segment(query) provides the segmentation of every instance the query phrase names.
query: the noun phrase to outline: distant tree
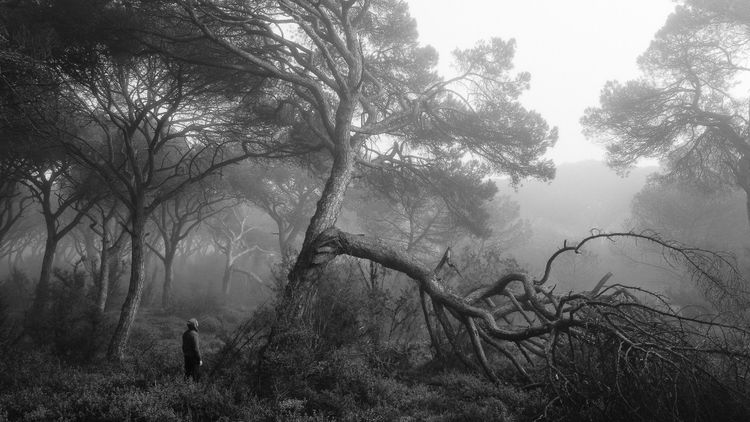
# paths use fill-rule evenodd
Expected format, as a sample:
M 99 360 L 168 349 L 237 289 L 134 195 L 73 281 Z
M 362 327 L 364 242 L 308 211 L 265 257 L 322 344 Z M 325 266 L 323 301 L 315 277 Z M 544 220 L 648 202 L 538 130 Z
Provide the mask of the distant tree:
M 455 264 L 461 270 L 452 277 L 461 281 L 461 288 L 465 289 L 484 280 L 497 278 L 508 272 L 520 271 L 520 266 L 508 252 L 511 249 L 524 245 L 532 235 L 532 229 L 528 221 L 521 218 L 520 206 L 507 195 L 500 195 L 494 197 L 486 206 L 486 211 L 489 215 L 487 224 L 492 230 L 486 237 L 464 237 L 457 242 L 454 248 L 456 253 Z
M 155 226 L 160 238 L 160 246 L 149 242 L 148 246 L 164 265 L 164 278 L 162 286 L 161 306 L 166 309 L 170 304 L 173 280 L 173 264 L 181 242 L 195 229 L 213 215 L 230 206 L 236 205 L 235 201 L 229 200 L 228 196 L 217 190 L 215 186 L 211 186 L 212 180 L 208 179 L 190 186 L 160 205 L 151 215 L 151 219 Z
M 627 168 L 643 157 L 657 157 L 665 160 L 667 174 L 675 179 L 688 179 L 712 188 L 740 188 L 748 195 L 748 215 L 750 219 L 750 122 L 747 114 L 750 98 L 740 84 L 750 76 L 750 7 L 744 0 L 685 0 L 656 35 L 649 48 L 639 59 L 643 77 L 625 83 L 609 82 L 603 88 L 600 107 L 588 109 L 582 120 L 590 137 L 602 140 L 607 145 L 609 162 L 614 168 Z
M 25 9 L 4 6 L 0 8 L 0 22 L 5 24 L 0 32 L 0 127 L 3 137 L 0 147 L 0 170 L 3 176 L 4 194 L 8 196 L 5 226 L 14 222 L 12 208 L 17 190 L 13 183 L 23 183 L 26 189 L 39 205 L 43 216 L 47 235 L 37 288 L 33 314 L 39 314 L 46 304 L 54 259 L 58 244 L 81 220 L 92 203 L 82 204 L 84 190 L 78 188 L 84 181 L 75 175 L 75 163 L 66 156 L 64 150 L 54 145 L 54 139 L 65 137 L 65 130 L 75 131 L 70 114 L 62 107 L 61 98 L 52 67 L 40 60 L 40 56 L 51 53 L 58 38 L 46 28 L 39 28 L 46 35 L 40 36 L 25 30 L 22 17 L 26 17 Z
M 94 283 L 97 289 L 96 298 L 96 304 L 98 309 L 103 312 L 105 310 L 111 287 L 114 283 L 114 279 L 119 275 L 120 256 L 127 240 L 127 232 L 122 214 L 122 205 L 118 203 L 114 197 L 110 195 L 97 202 L 88 214 L 90 222 L 86 229 L 98 237 L 98 253 L 91 252 L 87 255 L 89 263 L 94 271 Z M 98 262 L 94 261 L 98 255 Z
M 7 268 L 9 271 L 14 267 L 20 270 L 25 267 L 26 261 L 42 255 L 44 250 L 39 251 L 39 245 L 44 245 L 44 226 L 41 217 L 33 214 L 12 229 L 6 236 L 4 244 L 0 245 L 0 256 L 7 259 Z
M 266 213 L 276 223 L 279 249 L 283 261 L 291 258 L 298 238 L 304 231 L 314 211 L 315 203 L 319 197 L 322 181 L 312 170 L 307 170 L 292 164 L 284 164 L 276 162 L 268 163 L 247 163 L 241 166 L 237 166 L 232 169 L 229 178 L 234 189 L 242 197 Z
M 207 225 L 201 225 L 194 230 L 190 236 L 188 236 L 182 241 L 178 243 L 178 251 L 175 258 L 176 264 L 179 267 L 184 267 L 192 263 L 191 258 L 209 256 L 213 251 L 213 241 Z
M 5 174 L 7 175 L 0 175 L 0 251 L 4 244 L 6 237 L 11 230 L 21 218 L 32 202 L 32 198 L 27 190 L 23 189 L 22 184 L 18 182 L 13 175 Z
M 230 294 L 232 275 L 240 269 L 235 266 L 240 259 L 254 252 L 267 252 L 256 243 L 251 235 L 252 232 L 259 229 L 246 206 L 235 206 L 225 210 L 207 222 L 215 246 L 221 254 L 225 256 L 225 262 L 221 284 L 222 299 L 227 302 Z
M 455 245 L 459 238 L 468 235 L 484 238 L 488 237 L 493 229 L 488 224 L 489 215 L 486 206 L 497 190 L 495 184 L 487 178 L 487 169 L 475 164 L 471 165 L 455 161 L 439 164 L 428 173 L 429 184 L 405 167 L 388 171 L 378 169 L 367 171 L 360 190 L 353 192 L 349 205 L 357 212 L 368 233 L 403 246 L 406 251 L 431 259 L 450 245 Z M 409 157 L 397 157 L 408 161 Z
M 521 206 L 508 195 L 497 195 L 487 204 L 488 221 L 488 225 L 492 230 L 486 242 L 497 244 L 506 250 L 511 247 L 516 246 L 525 242 L 531 237 L 533 230 L 530 223 L 526 220 L 521 218 Z
M 64 144 L 66 151 L 84 165 L 95 171 L 127 211 L 125 218 L 131 246 L 131 267 L 130 286 L 108 354 L 112 359 L 122 359 L 126 342 L 141 299 L 145 279 L 144 268 L 145 228 L 148 218 L 160 205 L 176 196 L 186 187 L 206 178 L 223 167 L 246 158 L 247 154 L 232 131 L 236 131 L 236 122 L 244 122 L 246 118 L 236 114 L 236 103 L 217 96 L 210 83 L 193 74 L 188 67 L 162 60 L 154 55 L 123 60 L 103 57 L 99 66 L 88 70 L 86 74 L 74 74 L 67 76 L 70 104 L 80 115 L 80 120 L 89 120 L 89 131 Z
M 696 248 L 717 251 L 728 256 L 734 263 L 734 256 L 740 268 L 746 269 L 749 262 L 747 242 L 750 230 L 744 223 L 746 219 L 746 211 L 744 193 L 737 191 L 714 191 L 700 188 L 687 181 L 675 181 L 654 178 L 633 198 L 629 226 L 638 231 L 658 233 L 662 236 Z M 748 282 L 743 279 L 737 279 L 727 275 L 721 284 L 708 283 L 686 284 L 685 279 L 693 278 L 694 272 L 691 266 L 664 265 L 662 252 L 659 248 L 641 246 L 639 250 L 640 254 L 636 261 L 645 268 L 658 269 L 660 280 L 670 291 L 670 298 L 683 305 L 698 303 L 724 313 L 739 311 L 736 315 L 742 315 L 747 306 Z
M 737 227 L 744 221 L 744 212 L 737 206 L 741 203 L 740 192 L 708 191 L 684 182 L 663 181 L 656 179 L 647 184 L 633 199 L 630 224 L 637 229 L 648 229 L 656 231 L 664 236 L 684 243 L 711 249 L 738 252 L 747 241 L 745 237 L 750 229 Z
M 40 206 L 46 230 L 46 240 L 39 278 L 37 284 L 34 305 L 34 315 L 43 312 L 48 299 L 53 266 L 58 243 L 78 225 L 99 198 L 88 196 L 86 185 L 89 181 L 80 180 L 75 173 L 75 167 L 71 161 L 63 156 L 58 158 L 59 150 L 51 155 L 46 154 L 42 157 L 36 154 L 34 158 L 27 158 L 25 163 L 19 166 L 19 171 L 22 175 L 22 180 Z
M 213 70 L 208 73 L 186 62 L 178 63 L 147 52 L 133 34 L 151 25 L 149 14 L 139 14 L 132 4 L 83 0 L 72 2 L 14 2 L 0 5 L 0 18 L 5 24 L 0 42 L 4 88 L 20 100 L 13 103 L 29 127 L 39 128 L 38 122 L 44 122 L 43 135 L 66 134 L 62 137 L 51 137 L 76 163 L 93 170 L 126 210 L 124 221 L 131 239 L 131 272 L 130 287 L 108 353 L 111 359 L 121 359 L 143 290 L 144 227 L 151 212 L 186 186 L 206 177 L 225 165 L 242 160 L 251 153 L 243 139 L 261 140 L 271 132 L 261 125 L 255 132 L 243 124 L 255 116 L 238 106 L 241 101 L 249 101 L 264 77 L 250 77 Z M 40 108 L 36 97 L 41 91 L 59 102 Z M 230 89 L 237 80 L 247 85 L 241 89 Z M 64 120 L 57 119 L 59 111 L 65 111 Z

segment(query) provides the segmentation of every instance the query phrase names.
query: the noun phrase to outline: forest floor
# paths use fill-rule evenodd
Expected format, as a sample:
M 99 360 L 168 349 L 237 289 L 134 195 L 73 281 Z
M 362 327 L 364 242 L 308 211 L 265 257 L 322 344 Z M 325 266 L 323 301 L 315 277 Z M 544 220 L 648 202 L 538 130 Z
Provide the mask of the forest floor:
M 104 420 L 173 421 L 183 420 L 200 421 L 320 421 L 333 420 L 356 421 L 429 421 L 532 420 L 543 411 L 545 402 L 540 392 L 530 392 L 508 385 L 498 386 L 464 370 L 435 365 L 425 347 L 385 348 L 375 352 L 353 345 L 314 350 L 306 346 L 277 352 L 269 357 L 266 380 L 259 386 L 246 358 L 218 366 L 222 349 L 232 332 L 242 321 L 242 311 L 231 311 L 212 316 L 199 315 L 202 346 L 204 356 L 203 379 L 197 384 L 183 378 L 180 339 L 186 317 L 155 311 L 141 312 L 134 327 L 127 361 L 119 365 L 110 364 L 97 357 L 83 364 L 59 348 L 37 348 L 27 343 L 5 348 L 0 362 L 0 420 L 44 421 L 49 420 L 72 421 Z

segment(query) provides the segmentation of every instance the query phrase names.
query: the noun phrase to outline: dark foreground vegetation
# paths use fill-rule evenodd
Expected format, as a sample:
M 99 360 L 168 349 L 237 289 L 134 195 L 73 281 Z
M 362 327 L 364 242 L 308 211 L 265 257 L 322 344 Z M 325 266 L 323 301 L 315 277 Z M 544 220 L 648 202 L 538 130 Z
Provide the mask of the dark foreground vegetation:
M 167 311 L 156 308 L 143 310 L 134 324 L 128 360 L 114 364 L 103 360 L 107 335 L 116 323 L 114 313 L 100 314 L 85 287 L 58 276 L 49 319 L 26 321 L 26 328 L 5 309 L 1 345 L 4 358 L 0 363 L 0 417 L 10 420 L 182 420 L 313 421 L 336 420 L 367 421 L 414 420 L 454 421 L 599 420 L 748 420 L 750 409 L 746 396 L 746 332 L 711 322 L 696 324 L 701 318 L 670 319 L 669 307 L 621 299 L 619 305 L 637 305 L 635 312 L 602 312 L 597 318 L 633 318 L 615 322 L 623 334 L 617 339 L 602 331 L 582 340 L 561 331 L 554 350 L 533 354 L 533 343 L 522 343 L 507 356 L 490 349 L 487 356 L 497 380 L 493 381 L 460 356 L 470 352 L 468 334 L 459 332 L 455 341 L 467 344 L 455 355 L 437 355 L 426 336 L 418 302 L 384 292 L 372 294 L 359 279 L 345 279 L 346 264 L 333 268 L 306 313 L 306 324 L 276 329 L 269 339 L 276 314 L 271 306 L 258 308 L 248 320 L 246 311 L 204 302 L 184 303 Z M 203 356 L 202 381 L 185 380 L 179 341 L 187 315 L 200 315 Z M 601 293 L 598 307 L 618 306 Z M 522 373 L 510 362 L 525 360 Z M 715 331 L 711 333 L 690 330 L 690 325 Z M 710 342 L 693 348 L 697 341 Z
M 254 387 L 254 380 L 244 380 L 238 385 L 236 377 L 215 377 L 199 384 L 185 381 L 173 352 L 168 358 L 151 356 L 151 351 L 141 356 L 149 362 L 115 367 L 96 365 L 79 366 L 62 363 L 52 356 L 39 352 L 13 354 L 2 365 L 5 374 L 0 401 L 4 418 L 11 420 L 129 420 L 168 421 L 187 420 L 204 421 L 227 420 L 260 421 L 284 420 L 305 421 L 348 420 L 356 421 L 421 420 L 526 420 L 545 405 L 538 394 L 508 386 L 499 388 L 481 377 L 458 370 L 427 370 L 416 366 L 412 372 L 402 372 L 395 366 L 402 366 L 407 357 L 395 352 L 391 362 L 381 362 L 382 350 L 377 357 L 359 350 L 346 348 L 310 356 L 311 349 L 304 348 L 283 359 L 299 359 L 303 362 L 287 362 L 290 379 L 275 378 L 273 386 L 280 391 L 270 396 Z M 235 363 L 231 370 L 248 372 L 249 367 Z
M 259 335 L 268 327 L 273 310 L 262 308 L 249 320 L 232 311 L 191 306 L 177 314 L 197 311 L 206 316 L 200 320 L 204 354 L 203 381 L 196 383 L 185 379 L 179 345 L 184 319 L 164 311 L 150 310 L 141 313 L 134 327 L 130 358 L 122 364 L 109 364 L 100 359 L 107 346 L 102 335 L 114 325 L 113 315 L 99 315 L 84 294 L 73 299 L 67 286 L 60 285 L 59 305 L 47 323 L 26 334 L 39 337 L 19 340 L 7 319 L 2 344 L 0 417 L 12 420 L 196 420 L 200 421 L 229 420 L 265 421 L 272 420 L 399 420 L 525 420 L 543 410 L 544 396 L 538 387 L 527 388 L 494 385 L 480 374 L 468 372 L 454 362 L 433 360 L 427 342 L 373 344 L 356 320 L 341 319 L 342 314 L 354 316 L 369 299 L 344 287 L 335 312 L 322 308 L 331 302 L 329 297 L 316 306 L 315 325 L 278 334 L 273 349 L 264 350 L 262 361 L 258 356 L 266 341 Z
M 539 114 L 520 103 L 531 75 L 513 70 L 514 41 L 496 38 L 453 52 L 454 74 L 440 75 L 436 50 L 421 44 L 406 2 L 398 0 L 130 0 L 0 1 L 0 365 L 0 418 L 12 420 L 470 420 L 750 421 L 749 243 L 750 147 L 747 97 L 741 90 L 750 68 L 750 4 L 745 0 L 682 0 L 640 61 L 643 77 L 626 83 L 610 82 L 603 89 L 600 107 L 587 110 L 582 121 L 589 136 L 607 144 L 611 166 L 624 171 L 643 157 L 662 158 L 663 168 L 634 199 L 627 225 L 560 236 L 567 228 L 522 220 L 518 204 L 498 193 L 497 181 L 516 187 L 525 179 L 554 180 L 556 167 L 545 156 L 559 135 Z M 204 379 L 196 383 L 184 380 L 178 339 L 188 317 L 199 319 Z M 559 197 L 546 197 L 542 207 L 576 216 L 607 201 L 592 197 L 564 208 Z M 547 237 L 528 255 L 517 253 L 535 230 Z M 568 217 L 567 221 L 596 226 L 596 220 Z

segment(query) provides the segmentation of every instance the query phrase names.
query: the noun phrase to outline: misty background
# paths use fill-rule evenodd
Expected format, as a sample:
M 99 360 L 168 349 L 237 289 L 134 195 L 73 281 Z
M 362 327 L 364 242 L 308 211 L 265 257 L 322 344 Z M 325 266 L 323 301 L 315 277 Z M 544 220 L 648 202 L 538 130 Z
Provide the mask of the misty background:
M 750 4 L 746 0 L 518 1 L 334 0 L 166 0 L 0 0 L 0 357 L 0 420 L 247 420 L 251 421 L 530 420 L 748 420 L 750 381 L 750 137 Z

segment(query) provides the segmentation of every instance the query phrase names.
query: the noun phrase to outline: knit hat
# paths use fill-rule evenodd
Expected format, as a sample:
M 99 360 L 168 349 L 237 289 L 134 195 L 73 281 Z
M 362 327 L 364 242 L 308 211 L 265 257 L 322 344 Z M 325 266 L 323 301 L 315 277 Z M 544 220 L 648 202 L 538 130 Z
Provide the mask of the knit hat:
M 198 323 L 197 319 L 193 318 L 192 318 L 187 321 L 188 326 L 191 326 L 197 329 L 199 324 Z

